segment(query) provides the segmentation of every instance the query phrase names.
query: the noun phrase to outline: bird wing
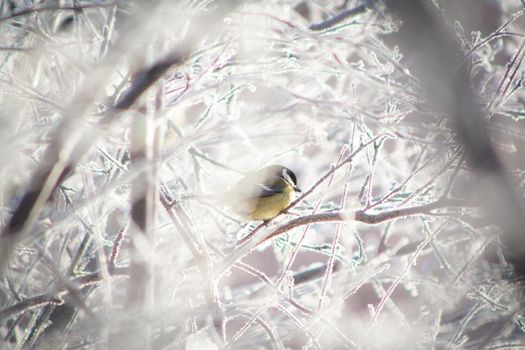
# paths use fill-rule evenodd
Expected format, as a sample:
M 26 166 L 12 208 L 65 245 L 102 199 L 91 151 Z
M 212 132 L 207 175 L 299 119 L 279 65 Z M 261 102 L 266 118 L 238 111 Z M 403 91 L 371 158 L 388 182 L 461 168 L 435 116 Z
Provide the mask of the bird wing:
M 265 185 L 261 184 L 255 184 L 255 186 L 253 186 L 257 188 L 257 193 L 259 197 L 269 197 L 276 194 L 283 193 L 283 190 L 281 189 L 271 188 Z
M 239 181 L 235 187 L 235 191 L 239 194 L 243 194 L 243 199 L 247 200 L 254 199 L 262 197 L 268 197 L 276 194 L 283 193 L 282 189 L 269 187 L 269 186 L 260 182 L 256 181 L 248 180 L 244 179 L 244 180 Z

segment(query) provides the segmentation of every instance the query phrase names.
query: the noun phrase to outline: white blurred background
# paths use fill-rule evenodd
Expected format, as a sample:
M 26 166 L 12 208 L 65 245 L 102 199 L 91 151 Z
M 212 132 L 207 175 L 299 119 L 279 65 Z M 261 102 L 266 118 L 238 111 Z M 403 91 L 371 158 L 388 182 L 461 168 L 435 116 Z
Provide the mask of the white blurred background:
M 479 187 L 470 186 L 477 176 L 468 163 L 451 121 L 427 102 L 427 91 L 411 70 L 420 53 L 398 43 L 400 22 L 378 1 L 307 0 L 237 1 L 188 0 L 182 1 L 58 1 L 0 0 L 0 215 L 4 245 L 0 288 L 0 343 L 4 348 L 215 349 L 223 348 L 404 349 L 519 349 L 525 344 L 521 278 L 507 263 L 497 228 L 472 199 Z M 439 1 L 435 2 L 464 54 L 456 62 L 469 68 L 472 86 L 489 112 L 488 122 L 492 141 L 519 199 L 523 193 L 523 110 L 524 4 L 519 1 Z M 292 168 L 305 195 L 295 206 L 266 225 L 241 219 L 220 203 L 197 197 L 226 191 L 247 172 L 274 163 Z M 241 246 L 235 243 L 255 230 L 262 238 L 292 222 L 273 239 Z M 322 22 L 357 7 L 355 13 L 335 23 Z

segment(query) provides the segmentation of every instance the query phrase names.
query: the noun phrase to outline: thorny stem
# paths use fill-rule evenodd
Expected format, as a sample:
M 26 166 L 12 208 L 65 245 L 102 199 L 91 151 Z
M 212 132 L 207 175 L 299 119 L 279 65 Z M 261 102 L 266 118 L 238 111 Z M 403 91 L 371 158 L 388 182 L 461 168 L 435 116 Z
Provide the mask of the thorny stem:
M 116 267 L 116 263 L 125 234 L 128 228 L 128 222 L 126 222 L 121 228 L 117 234 L 117 236 L 114 241 L 111 256 L 109 262 L 109 263 L 108 269 L 111 274 L 115 269 Z
M 514 79 L 514 77 L 524 57 L 523 51 L 525 48 L 525 38 L 519 47 L 516 52 L 511 62 L 507 66 L 507 68 L 503 77 L 501 80 L 495 93 L 489 104 L 488 108 L 490 111 L 497 101 L 502 101 L 510 85 Z M 507 85 L 503 90 L 503 86 L 507 81 Z M 509 72 L 514 69 L 513 73 Z

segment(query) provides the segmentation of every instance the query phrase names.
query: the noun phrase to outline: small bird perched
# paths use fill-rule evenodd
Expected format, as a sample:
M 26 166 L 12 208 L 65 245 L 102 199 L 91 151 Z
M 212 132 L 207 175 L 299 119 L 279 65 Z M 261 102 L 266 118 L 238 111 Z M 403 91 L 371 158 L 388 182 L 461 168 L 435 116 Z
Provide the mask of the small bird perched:
M 218 195 L 196 197 L 208 197 L 216 199 L 219 203 L 228 206 L 232 211 L 248 220 L 269 220 L 276 216 L 291 203 L 295 192 L 302 192 L 297 186 L 297 178 L 293 171 L 281 165 L 271 165 L 252 172 L 248 173 L 229 190 L 225 193 Z
M 302 192 L 297 186 L 297 178 L 293 171 L 283 166 L 277 165 L 271 165 L 248 174 L 243 178 L 229 191 L 231 200 L 227 200 L 226 203 L 233 211 L 245 218 L 251 220 L 269 220 L 277 215 L 290 204 L 293 198 L 294 192 Z

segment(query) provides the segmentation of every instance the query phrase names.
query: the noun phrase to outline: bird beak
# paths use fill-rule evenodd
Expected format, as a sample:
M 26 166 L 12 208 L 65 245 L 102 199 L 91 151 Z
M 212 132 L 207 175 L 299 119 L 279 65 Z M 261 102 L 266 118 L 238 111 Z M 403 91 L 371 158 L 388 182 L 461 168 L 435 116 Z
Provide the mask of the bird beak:
M 302 190 L 296 186 L 294 188 L 295 192 L 302 192 Z

